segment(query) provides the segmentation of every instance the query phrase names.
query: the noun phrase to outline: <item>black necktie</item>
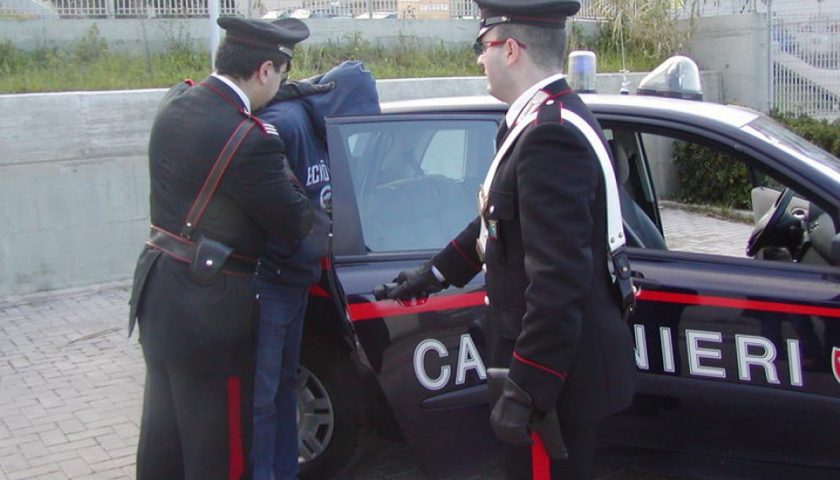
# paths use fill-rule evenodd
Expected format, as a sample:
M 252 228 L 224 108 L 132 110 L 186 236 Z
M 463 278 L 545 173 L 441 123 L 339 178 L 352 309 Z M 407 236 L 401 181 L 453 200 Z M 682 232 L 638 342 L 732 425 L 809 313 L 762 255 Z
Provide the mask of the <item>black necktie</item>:
M 496 149 L 500 146 L 504 139 L 508 131 L 507 121 L 503 118 L 496 135 Z

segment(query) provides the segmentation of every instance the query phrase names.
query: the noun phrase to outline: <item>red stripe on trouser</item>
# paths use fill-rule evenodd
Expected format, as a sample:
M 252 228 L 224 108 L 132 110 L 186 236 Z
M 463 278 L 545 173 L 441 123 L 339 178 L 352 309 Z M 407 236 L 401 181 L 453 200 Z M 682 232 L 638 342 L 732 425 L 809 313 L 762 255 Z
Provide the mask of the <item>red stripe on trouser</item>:
M 550 460 L 541 439 L 537 434 L 532 432 L 531 435 L 532 442 L 531 451 L 532 475 L 532 480 L 550 480 Z
M 228 434 L 229 452 L 229 480 L 239 480 L 244 472 L 244 458 L 242 446 L 242 436 L 240 414 L 241 401 L 240 386 L 240 379 L 237 377 L 227 377 Z

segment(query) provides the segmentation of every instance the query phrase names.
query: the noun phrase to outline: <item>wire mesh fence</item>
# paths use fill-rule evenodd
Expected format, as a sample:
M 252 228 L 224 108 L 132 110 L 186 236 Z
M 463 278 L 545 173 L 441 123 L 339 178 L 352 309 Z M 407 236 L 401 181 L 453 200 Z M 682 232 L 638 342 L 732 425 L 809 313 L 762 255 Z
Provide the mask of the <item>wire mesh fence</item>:
M 222 14 L 237 14 L 248 16 L 270 14 L 275 18 L 283 16 L 294 16 L 298 18 L 334 18 L 341 17 L 364 18 L 412 18 L 416 19 L 477 18 L 479 12 L 473 0 L 224 0 L 219 3 Z M 0 17 L 55 17 L 66 18 L 173 17 L 199 17 L 208 15 L 208 0 L 0 0 Z M 597 18 L 592 0 L 582 0 L 582 8 L 577 18 L 592 19 Z
M 804 114 L 817 118 L 832 119 L 840 118 L 840 0 L 774 0 L 771 5 L 770 24 L 771 108 L 787 113 Z

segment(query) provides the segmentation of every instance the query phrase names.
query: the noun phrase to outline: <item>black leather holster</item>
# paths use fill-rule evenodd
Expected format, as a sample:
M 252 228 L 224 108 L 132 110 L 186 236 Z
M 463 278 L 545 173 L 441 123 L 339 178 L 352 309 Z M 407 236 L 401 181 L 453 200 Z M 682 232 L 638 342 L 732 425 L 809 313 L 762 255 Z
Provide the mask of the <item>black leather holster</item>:
M 213 282 L 220 273 L 230 274 L 249 275 L 255 272 L 257 263 L 256 259 L 234 254 L 232 247 L 202 235 L 197 242 L 195 242 L 178 236 L 157 227 L 153 226 L 147 244 L 178 260 L 189 264 L 190 275 L 200 282 Z

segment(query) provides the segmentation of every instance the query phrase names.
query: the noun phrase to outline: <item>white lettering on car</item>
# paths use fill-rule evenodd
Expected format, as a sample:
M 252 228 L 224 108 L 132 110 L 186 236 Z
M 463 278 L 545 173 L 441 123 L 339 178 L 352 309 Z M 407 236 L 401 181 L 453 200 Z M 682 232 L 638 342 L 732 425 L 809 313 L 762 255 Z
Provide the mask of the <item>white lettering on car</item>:
M 673 346 L 672 342 L 671 329 L 666 327 L 660 327 L 660 335 L 662 348 L 663 364 L 663 370 L 666 372 L 675 373 L 675 366 Z
M 701 365 L 700 361 L 702 358 L 717 359 L 722 359 L 722 353 L 720 349 L 706 348 L 700 346 L 700 342 L 707 342 L 722 343 L 722 334 L 719 332 L 711 332 L 695 330 L 685 330 L 687 351 L 689 363 L 689 373 L 693 375 L 717 378 L 726 378 L 726 371 L 722 368 Z
M 451 366 L 442 364 L 438 372 L 429 372 L 426 367 L 425 362 L 428 353 L 433 352 L 441 359 L 447 358 L 449 354 L 444 344 L 437 339 L 425 339 L 418 344 L 414 352 L 413 360 L 415 375 L 422 386 L 427 389 L 435 391 L 444 388 L 451 378 Z M 460 386 L 466 382 L 466 375 L 469 370 L 475 370 L 476 374 L 480 380 L 486 380 L 486 370 L 479 353 L 470 335 L 464 333 L 460 338 L 457 360 L 455 384 Z M 435 378 L 431 376 L 436 374 Z
M 649 370 L 650 367 L 648 357 L 648 351 L 646 337 L 643 325 L 636 324 L 634 325 L 635 341 L 635 356 L 637 368 L 644 370 Z
M 738 364 L 739 379 L 745 381 L 751 381 L 751 375 L 750 366 L 752 365 L 764 368 L 766 378 L 768 383 L 775 384 L 780 383 L 776 369 L 772 362 L 774 361 L 777 355 L 775 346 L 767 339 L 763 337 L 747 335 L 735 335 L 736 353 Z M 760 350 L 760 354 L 755 354 L 751 353 L 751 347 L 753 351 Z
M 460 343 L 456 376 L 456 384 L 461 385 L 465 383 L 466 379 L 466 372 L 471 369 L 475 370 L 480 380 L 486 379 L 486 370 L 479 353 L 469 334 L 463 334 L 460 339 Z
M 454 385 L 465 385 L 468 372 L 473 369 L 479 380 L 486 380 L 486 369 L 478 350 L 469 334 L 462 334 L 460 338 L 457 355 L 446 363 L 450 356 L 445 344 L 436 339 L 425 339 L 418 343 L 413 356 L 414 371 L 419 382 L 424 388 L 434 391 L 443 389 L 452 379 L 452 369 L 455 368 Z M 750 383 L 757 381 L 756 373 L 770 384 L 781 385 L 776 362 L 782 348 L 763 336 L 736 334 L 734 338 L 736 361 L 739 380 Z M 722 332 L 686 329 L 685 334 L 685 357 L 688 361 L 688 375 L 693 376 L 727 379 L 727 368 L 709 365 L 703 361 L 723 359 L 723 337 Z M 801 387 L 804 385 L 799 341 L 795 339 L 785 339 L 790 386 Z M 672 328 L 660 327 L 659 332 L 663 372 L 676 373 L 675 353 Z M 639 370 L 650 370 L 649 347 L 644 325 L 636 323 L 633 327 L 635 338 L 635 361 Z M 435 355 L 440 366 L 434 369 L 426 365 L 430 354 Z
M 440 358 L 444 358 L 448 356 L 448 352 L 442 342 L 434 339 L 426 339 L 419 343 L 415 349 L 414 358 L 414 370 L 419 382 L 426 388 L 430 390 L 438 390 L 444 387 L 448 381 L 450 376 L 450 368 L 447 364 L 442 366 L 438 377 L 433 379 L 429 376 L 424 366 L 424 359 L 428 351 L 433 350 L 437 353 Z
M 764 379 L 770 384 L 781 384 L 776 361 L 782 347 L 777 345 L 767 338 L 753 335 L 737 334 L 734 338 L 736 359 L 739 380 L 746 382 L 753 382 L 756 368 L 763 372 Z M 686 357 L 688 361 L 689 375 L 727 379 L 727 369 L 704 364 L 702 360 L 723 360 L 723 350 L 702 342 L 724 343 L 721 331 L 685 330 Z M 799 340 L 786 338 L 785 342 L 790 385 L 801 388 L 804 384 L 801 363 L 801 356 Z M 659 332 L 663 371 L 671 373 L 676 372 L 674 346 L 671 328 L 660 327 Z M 641 370 L 650 370 L 649 347 L 644 325 L 634 323 L 636 365 Z

